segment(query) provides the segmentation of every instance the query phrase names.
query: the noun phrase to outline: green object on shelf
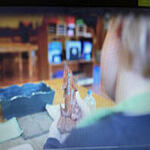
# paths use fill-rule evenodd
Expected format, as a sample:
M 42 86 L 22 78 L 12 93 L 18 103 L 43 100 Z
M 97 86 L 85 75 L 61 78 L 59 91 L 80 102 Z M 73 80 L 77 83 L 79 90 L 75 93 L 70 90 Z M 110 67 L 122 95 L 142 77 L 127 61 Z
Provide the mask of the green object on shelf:
M 84 23 L 83 19 L 77 19 L 76 22 L 77 25 L 84 25 Z

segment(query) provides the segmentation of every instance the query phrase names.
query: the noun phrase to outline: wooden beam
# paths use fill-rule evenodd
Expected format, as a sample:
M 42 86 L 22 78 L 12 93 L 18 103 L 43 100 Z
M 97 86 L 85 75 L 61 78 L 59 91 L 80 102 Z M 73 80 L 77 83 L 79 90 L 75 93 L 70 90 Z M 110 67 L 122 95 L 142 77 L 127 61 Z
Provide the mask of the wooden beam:
M 39 78 L 40 80 L 44 80 L 49 79 L 49 70 L 48 55 L 48 36 L 47 27 L 44 23 L 38 30 L 38 41 L 39 51 L 38 49 L 37 54 L 38 58 L 37 59 L 38 63 L 37 61 L 38 65 L 38 72 Z

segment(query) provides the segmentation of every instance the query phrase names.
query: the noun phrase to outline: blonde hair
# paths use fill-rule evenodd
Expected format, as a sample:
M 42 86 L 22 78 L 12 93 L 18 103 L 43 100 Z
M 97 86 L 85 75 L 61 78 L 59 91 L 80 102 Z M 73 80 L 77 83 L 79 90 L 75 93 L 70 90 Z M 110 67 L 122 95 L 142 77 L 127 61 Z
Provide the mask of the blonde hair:
M 129 66 L 131 67 L 136 71 L 141 73 L 142 75 L 146 77 L 150 77 L 150 18 L 147 16 L 139 16 L 129 15 L 125 17 L 124 18 L 122 29 L 121 41 L 123 46 L 123 51 L 126 53 L 128 53 L 128 57 L 126 61 L 127 64 L 128 62 L 128 68 Z

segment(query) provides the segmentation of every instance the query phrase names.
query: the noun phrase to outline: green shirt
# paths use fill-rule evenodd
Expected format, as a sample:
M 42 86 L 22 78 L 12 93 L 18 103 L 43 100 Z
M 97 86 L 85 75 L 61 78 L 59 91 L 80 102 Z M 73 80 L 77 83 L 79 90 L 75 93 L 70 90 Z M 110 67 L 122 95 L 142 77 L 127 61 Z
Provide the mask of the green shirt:
M 150 114 L 150 92 L 144 92 L 140 94 L 138 94 L 127 99 L 110 108 L 101 108 L 94 111 L 89 115 L 82 120 L 77 124 L 77 128 L 85 127 L 90 125 L 94 123 L 102 118 L 112 114 L 121 112 L 126 114 L 137 115 L 141 115 Z

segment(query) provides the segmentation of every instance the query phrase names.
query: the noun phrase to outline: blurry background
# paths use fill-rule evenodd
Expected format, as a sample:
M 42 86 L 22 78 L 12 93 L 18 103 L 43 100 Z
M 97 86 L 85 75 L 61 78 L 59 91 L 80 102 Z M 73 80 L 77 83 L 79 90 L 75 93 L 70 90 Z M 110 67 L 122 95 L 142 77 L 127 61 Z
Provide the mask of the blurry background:
M 95 89 L 95 90 L 100 91 L 97 87 L 100 83 L 100 54 L 105 36 L 108 26 L 108 22 L 110 17 L 110 13 L 104 13 L 102 8 L 84 8 L 47 7 L 3 7 L 0 11 L 0 86 L 6 86 L 14 84 L 44 80 L 63 77 L 64 61 L 67 61 L 68 65 L 72 70 L 74 74 L 76 83 L 80 85 Z

